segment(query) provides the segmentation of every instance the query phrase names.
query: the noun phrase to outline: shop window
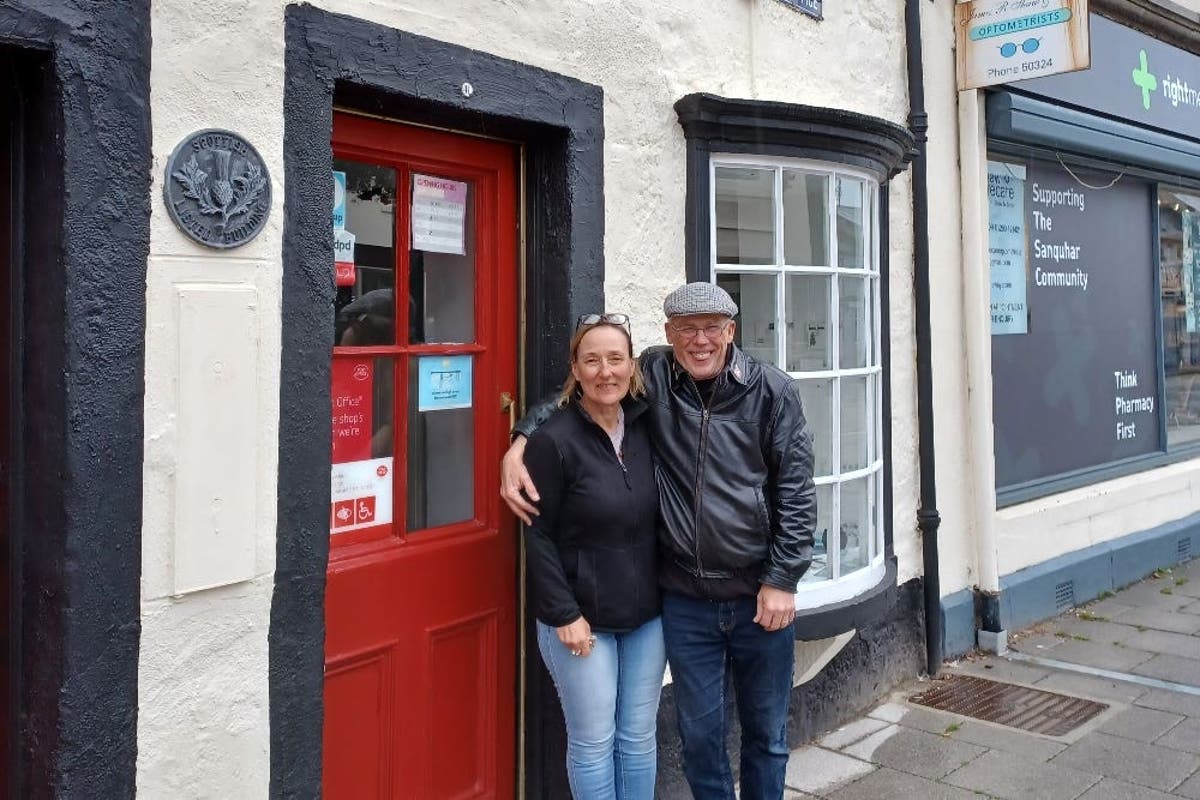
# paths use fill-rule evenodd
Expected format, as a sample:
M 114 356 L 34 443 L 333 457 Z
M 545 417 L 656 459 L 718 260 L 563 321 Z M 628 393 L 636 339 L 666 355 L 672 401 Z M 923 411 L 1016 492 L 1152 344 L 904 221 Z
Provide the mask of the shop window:
M 1193 288 L 1200 269 L 1194 258 L 1200 192 L 1162 187 L 1124 172 L 1088 169 L 1058 160 L 995 157 L 988 167 L 994 440 L 998 500 L 1003 505 L 1164 463 L 1169 453 L 1200 441 L 1200 393 L 1192 394 L 1193 375 L 1200 374 L 1200 340 Z
M 1162 299 L 1163 353 L 1165 384 L 1165 406 L 1167 444 L 1172 450 L 1200 443 L 1200 309 L 1197 298 L 1200 287 L 1200 190 L 1161 186 L 1158 191 L 1160 282 Z
M 731 155 L 711 157 L 710 184 L 713 188 L 711 229 L 712 279 L 728 291 L 739 305 L 736 342 L 749 355 L 779 367 L 795 378 L 813 438 L 818 499 L 818 519 L 813 564 L 800 583 L 799 605 L 824 605 L 874 582 L 883 568 L 884 541 L 882 511 L 881 384 L 878 240 L 879 185 L 866 173 L 798 159 Z

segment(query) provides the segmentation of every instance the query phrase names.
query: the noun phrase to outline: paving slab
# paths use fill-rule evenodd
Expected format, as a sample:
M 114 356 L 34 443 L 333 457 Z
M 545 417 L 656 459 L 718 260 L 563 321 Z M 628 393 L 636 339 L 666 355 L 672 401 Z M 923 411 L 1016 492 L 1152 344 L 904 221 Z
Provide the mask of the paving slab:
M 1200 615 L 1200 601 L 1196 601 L 1180 609 L 1180 612 L 1195 615 Z
M 1140 650 L 1173 655 L 1200 660 L 1200 636 L 1175 633 L 1153 630 L 1148 630 L 1143 632 L 1136 632 L 1122 643 L 1126 646 Z
M 1192 686 L 1200 686 L 1200 660 L 1172 655 L 1161 654 L 1129 670 L 1135 674 L 1147 676 Z
M 858 719 L 827 734 L 816 741 L 818 745 L 827 749 L 836 750 L 858 741 L 868 735 L 886 727 L 889 723 L 883 720 L 866 717 Z
M 909 707 L 906 714 L 900 719 L 898 725 L 940 735 L 946 732 L 949 727 L 961 725 L 966 717 L 935 709 L 914 705 Z
M 1161 689 L 1150 689 L 1136 700 L 1135 705 L 1181 714 L 1190 717 L 1200 717 L 1200 695 L 1187 694 Z
M 1200 631 L 1200 615 L 1165 611 L 1161 609 L 1143 608 L 1134 608 L 1114 616 L 1113 620 L 1120 624 L 1138 626 L 1145 629 L 1152 629 L 1187 634 L 1192 634 Z
M 1134 606 L 1130 603 L 1123 602 L 1117 595 L 1108 598 L 1087 603 L 1082 608 L 1094 613 L 1111 617 L 1115 617 L 1123 612 L 1131 610 Z
M 1191 598 L 1186 595 L 1176 593 L 1172 575 L 1159 579 L 1153 579 L 1121 591 L 1118 596 L 1123 604 L 1139 607 L 1149 607 L 1174 611 L 1191 602 Z
M 1093 642 L 1104 644 L 1123 643 L 1131 636 L 1139 632 L 1137 627 L 1110 620 L 1110 618 L 1085 620 L 1071 615 L 1056 618 L 1045 627 L 1060 641 L 1069 640 L 1073 637 L 1082 637 Z
M 849 785 L 832 793 L 828 796 L 830 800 L 896 800 L 906 798 L 921 798 L 921 800 L 980 800 L 980 796 L 973 792 L 884 767 Z
M 1118 713 L 1098 728 L 1106 733 L 1146 743 L 1154 742 L 1185 719 L 1183 716 L 1163 711 L 1134 706 Z
M 1092 775 L 1105 776 L 1164 791 L 1168 791 L 1179 784 L 1197 769 L 1196 756 L 1151 744 L 1147 744 L 1095 731 L 1084 737 L 1050 760 L 1050 764 L 1073 769 Z
M 785 777 L 785 783 L 788 788 L 817 795 L 822 796 L 875 770 L 875 765 L 835 752 L 811 746 L 795 749 L 790 754 Z
M 1079 800 L 1177 800 L 1174 796 L 1152 789 L 1109 778 L 1104 778 L 1081 795 Z
M 1173 790 L 1172 794 L 1194 800 L 1200 800 L 1200 772 L 1198 772 Z
M 1200 578 L 1184 576 L 1185 583 L 1176 585 L 1173 587 L 1176 594 L 1187 596 L 1194 598 L 1200 597 Z
M 888 702 L 877 707 L 868 713 L 869 717 L 891 723 L 897 723 L 909 711 L 908 707 L 900 703 Z
M 1054 673 L 1036 684 L 1037 688 L 1059 692 L 1105 702 L 1131 703 L 1147 691 L 1145 687 L 1124 681 L 1118 681 L 1085 674 L 1062 671 Z
M 1200 755 L 1200 719 L 1191 718 L 1184 720 L 1155 740 L 1154 744 L 1185 752 Z M 1197 760 L 1197 767 L 1200 768 L 1200 760 Z
M 1015 800 L 1073 800 L 1085 789 L 1099 781 L 1099 777 L 1052 764 L 1039 763 L 1010 753 L 992 750 L 946 777 L 944 782 L 975 792 L 990 796 Z
M 789 789 L 785 789 L 783 795 L 783 800 L 817 800 L 817 796 Z
M 1000 750 L 1043 763 L 1066 748 L 1066 744 L 1041 735 L 991 723 L 973 720 L 964 721 L 960 728 L 950 734 L 950 738 L 993 749 Z
M 1128 647 L 1119 647 L 1107 642 L 1083 641 L 1069 641 L 1055 649 L 1049 657 L 1063 661 L 1119 672 L 1128 672 L 1138 665 L 1148 662 L 1157 654 Z
M 1051 675 L 1052 669 L 1013 661 L 1001 656 L 990 656 L 984 659 L 960 661 L 957 665 L 946 670 L 947 673 L 961 673 L 1003 682 L 1031 685 Z
M 897 726 L 898 730 L 884 729 L 842 750 L 845 754 L 901 771 L 931 779 L 939 779 L 985 753 L 985 748 L 923 731 Z

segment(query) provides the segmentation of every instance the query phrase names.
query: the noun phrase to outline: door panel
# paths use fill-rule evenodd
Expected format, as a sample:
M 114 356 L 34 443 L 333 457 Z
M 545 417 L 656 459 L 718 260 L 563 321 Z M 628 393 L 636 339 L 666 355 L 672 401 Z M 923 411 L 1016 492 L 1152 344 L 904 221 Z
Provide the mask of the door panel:
M 516 394 L 517 152 L 513 145 L 346 115 L 334 116 L 334 171 L 344 173 L 344 233 L 339 234 L 335 341 L 333 351 L 333 446 L 330 561 L 327 578 L 324 791 L 327 798 L 511 798 L 515 790 L 517 673 L 517 547 L 512 520 L 501 516 L 497 492 L 499 457 L 508 440 L 509 417 L 499 397 Z

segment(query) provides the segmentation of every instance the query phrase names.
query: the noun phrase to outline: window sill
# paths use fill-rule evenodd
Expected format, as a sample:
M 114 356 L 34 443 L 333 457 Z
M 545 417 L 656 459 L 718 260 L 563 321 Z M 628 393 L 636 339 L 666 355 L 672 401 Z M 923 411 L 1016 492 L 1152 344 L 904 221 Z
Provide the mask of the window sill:
M 890 556 L 885 558 L 880 566 L 869 571 L 869 580 L 861 591 L 846 599 L 836 599 L 818 606 L 798 607 L 795 622 L 796 639 L 808 641 L 828 638 L 862 627 L 882 617 L 895 600 L 897 567 L 896 557 Z M 797 601 L 806 603 L 821 602 L 824 597 L 837 597 L 818 590 L 802 590 L 797 595 Z M 813 597 L 805 598 L 806 594 Z

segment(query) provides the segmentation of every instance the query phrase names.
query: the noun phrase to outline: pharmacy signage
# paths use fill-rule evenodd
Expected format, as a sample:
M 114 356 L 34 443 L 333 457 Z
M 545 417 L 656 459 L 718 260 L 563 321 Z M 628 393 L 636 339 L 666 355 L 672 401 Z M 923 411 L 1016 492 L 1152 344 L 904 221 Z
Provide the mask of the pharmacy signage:
M 1085 72 L 1042 78 L 1016 84 L 1015 88 L 1175 133 L 1195 136 L 1200 127 L 1200 57 L 1094 14 L 1091 19 L 1091 41 L 1095 58 L 1092 67 Z

